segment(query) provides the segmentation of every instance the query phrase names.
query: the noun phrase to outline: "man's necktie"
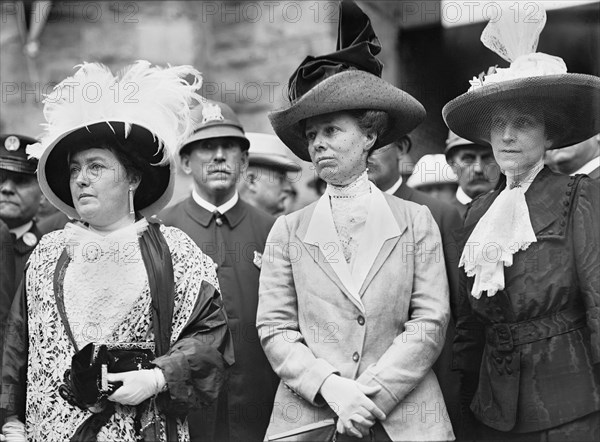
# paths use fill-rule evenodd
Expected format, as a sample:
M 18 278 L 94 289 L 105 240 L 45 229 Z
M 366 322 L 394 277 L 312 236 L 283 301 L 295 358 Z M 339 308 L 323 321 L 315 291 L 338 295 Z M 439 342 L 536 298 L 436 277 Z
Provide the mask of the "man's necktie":
M 213 212 L 213 216 L 215 220 L 216 225 L 219 226 L 219 227 L 223 225 L 224 221 L 222 214 L 217 210 L 216 210 Z

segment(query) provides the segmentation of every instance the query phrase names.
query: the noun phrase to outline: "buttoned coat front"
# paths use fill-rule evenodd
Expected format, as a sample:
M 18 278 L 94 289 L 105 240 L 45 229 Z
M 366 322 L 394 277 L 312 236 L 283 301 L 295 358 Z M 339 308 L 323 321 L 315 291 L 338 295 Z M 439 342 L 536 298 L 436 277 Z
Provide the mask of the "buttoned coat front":
M 326 377 L 335 374 L 369 385 L 381 385 L 381 390 L 371 398 L 387 416 L 382 425 L 392 440 L 453 440 L 453 434 L 437 379 L 431 369 L 442 348 L 449 314 L 448 287 L 439 230 L 428 208 L 384 194 L 371 184 L 371 200 L 363 235 L 359 241 L 355 266 L 351 274 L 335 229 L 327 192 L 320 200 L 297 212 L 279 218 L 269 234 L 260 279 L 257 325 L 263 348 L 275 371 L 282 379 L 277 392 L 268 435 L 289 431 L 334 416 L 334 404 L 326 405 L 318 392 Z
M 505 288 L 489 298 L 485 293 L 478 300 L 470 295 L 474 277 L 467 278 L 461 268 L 461 284 L 457 315 L 457 334 L 454 344 L 454 367 L 464 372 L 465 378 L 479 382 L 470 406 L 478 420 L 499 431 L 523 433 L 545 430 L 570 422 L 600 410 L 600 256 L 598 252 L 600 192 L 597 182 L 586 177 L 571 177 L 558 174 L 545 167 L 534 179 L 525 193 L 531 224 L 537 240 L 526 249 L 515 252 L 512 266 L 504 268 Z M 467 213 L 462 234 L 461 249 L 466 249 L 472 231 L 503 189 L 499 188 L 474 200 Z
M 255 326 L 258 297 L 258 280 L 260 271 L 258 258 L 263 251 L 267 236 L 274 220 L 271 216 L 249 205 L 241 199 L 222 216 L 224 222 L 216 223 L 211 212 L 200 207 L 191 196 L 176 205 L 163 211 L 160 215 L 166 225 L 176 226 L 189 235 L 196 243 L 217 264 L 217 274 L 234 343 L 235 363 L 229 368 L 228 381 L 212 411 L 201 410 L 189 416 L 191 440 L 261 441 L 268 423 L 278 378 L 273 372 L 263 352 Z M 216 428 L 212 428 L 211 412 L 217 412 Z

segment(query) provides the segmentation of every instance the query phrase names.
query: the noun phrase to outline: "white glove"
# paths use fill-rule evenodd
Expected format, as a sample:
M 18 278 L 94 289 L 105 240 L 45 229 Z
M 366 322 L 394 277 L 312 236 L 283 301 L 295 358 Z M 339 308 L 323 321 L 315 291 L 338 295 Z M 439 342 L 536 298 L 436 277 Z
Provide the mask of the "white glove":
M 6 422 L 2 428 L 2 434 L 0 437 L 0 441 L 13 442 L 27 442 L 25 431 L 25 427 L 23 423 L 14 417 L 9 417 Z
M 120 373 L 107 373 L 107 379 L 109 383 L 123 382 L 123 384 L 112 395 L 108 397 L 108 400 L 125 405 L 137 405 L 162 391 L 166 384 L 163 372 L 159 367 L 154 368 Z

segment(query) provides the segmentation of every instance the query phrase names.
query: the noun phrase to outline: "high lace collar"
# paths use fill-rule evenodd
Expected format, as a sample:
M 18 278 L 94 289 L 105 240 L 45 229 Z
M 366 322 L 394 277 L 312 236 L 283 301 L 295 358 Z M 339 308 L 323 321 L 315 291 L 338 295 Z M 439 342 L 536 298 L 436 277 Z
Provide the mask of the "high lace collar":
M 512 189 L 516 187 L 520 187 L 523 188 L 523 191 L 526 191 L 540 171 L 543 169 L 544 165 L 543 158 L 527 172 L 519 177 L 519 179 L 515 179 L 515 177 L 508 174 L 506 175 L 507 179 L 507 188 Z
M 356 180 L 349 184 L 341 186 L 330 184 L 328 182 L 326 191 L 331 198 L 356 198 L 370 193 L 370 186 L 368 178 L 368 172 L 366 169 Z

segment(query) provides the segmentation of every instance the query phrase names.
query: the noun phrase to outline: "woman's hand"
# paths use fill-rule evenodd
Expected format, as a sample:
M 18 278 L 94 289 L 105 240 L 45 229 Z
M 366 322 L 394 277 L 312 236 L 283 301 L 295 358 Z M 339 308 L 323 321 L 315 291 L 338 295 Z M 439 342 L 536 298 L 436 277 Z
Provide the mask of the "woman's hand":
M 160 392 L 165 387 L 166 383 L 164 376 L 161 369 L 157 367 L 156 368 L 125 372 L 121 373 L 108 373 L 107 377 L 108 383 L 113 383 L 122 382 L 123 385 L 119 387 L 112 395 L 108 397 L 108 400 L 119 403 L 123 405 L 137 405 Z
M 349 434 L 359 438 L 368 435 L 369 429 L 375 424 L 376 420 L 384 420 L 386 416 L 373 402 L 369 397 L 380 391 L 381 387 L 377 386 L 372 387 L 364 385 L 352 380 L 335 375 L 330 375 L 325 381 L 321 387 L 320 392 L 325 400 L 338 416 L 337 431 L 342 434 Z
M 2 428 L 2 434 L 0 434 L 0 441 L 11 442 L 26 442 L 27 440 L 25 432 L 25 427 L 23 423 L 15 416 L 11 416 L 6 419 L 6 422 Z

